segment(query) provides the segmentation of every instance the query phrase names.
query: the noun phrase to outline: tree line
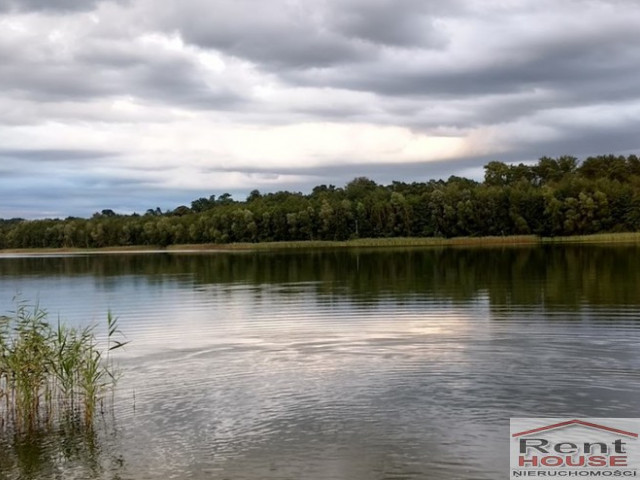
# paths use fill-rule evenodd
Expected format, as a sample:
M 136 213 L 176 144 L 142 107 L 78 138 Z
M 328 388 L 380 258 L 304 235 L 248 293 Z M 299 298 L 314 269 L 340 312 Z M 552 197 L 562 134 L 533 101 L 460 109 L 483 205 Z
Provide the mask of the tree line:
M 32 220 L 14 219 L 0 220 L 0 248 L 89 248 L 115 246 L 148 245 L 166 246 L 174 244 L 322 240 L 344 240 L 356 238 L 411 237 L 499 236 L 530 234 L 542 236 L 562 236 L 610 232 L 640 231 L 640 159 L 635 155 L 623 156 L 603 155 L 590 157 L 581 162 L 573 156 L 543 157 L 534 165 L 512 165 L 496 161 L 487 163 L 483 182 L 454 176 L 447 179 L 408 183 L 395 181 L 388 185 L 380 185 L 365 177 L 355 178 L 343 187 L 319 185 L 309 194 L 284 191 L 262 194 L 256 189 L 243 201 L 235 201 L 229 193 L 194 200 L 190 206 L 183 205 L 163 213 L 159 208 L 147 210 L 145 214 L 120 215 L 109 209 L 98 212 L 88 219 L 78 218 Z

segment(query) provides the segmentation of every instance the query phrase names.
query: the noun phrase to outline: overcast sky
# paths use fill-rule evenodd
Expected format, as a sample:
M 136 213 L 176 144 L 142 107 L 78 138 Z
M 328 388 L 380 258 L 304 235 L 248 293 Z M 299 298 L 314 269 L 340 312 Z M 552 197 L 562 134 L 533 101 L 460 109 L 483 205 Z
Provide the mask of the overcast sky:
M 195 198 L 228 192 L 242 200 L 252 188 L 265 192 L 285 189 L 307 192 L 318 183 L 341 186 L 356 176 L 366 176 L 379 182 L 424 180 L 459 175 L 480 178 L 487 160 L 530 161 L 545 156 L 637 152 L 640 147 L 640 2 L 633 0 L 235 0 L 0 0 L 0 217 L 88 216 L 107 207 L 122 213 L 187 204 Z

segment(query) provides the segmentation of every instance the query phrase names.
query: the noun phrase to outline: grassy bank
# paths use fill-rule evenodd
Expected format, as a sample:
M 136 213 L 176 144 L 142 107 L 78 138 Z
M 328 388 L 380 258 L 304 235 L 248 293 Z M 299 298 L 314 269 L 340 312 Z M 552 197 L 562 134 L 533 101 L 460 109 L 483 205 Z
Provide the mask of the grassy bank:
M 569 243 L 590 244 L 626 243 L 640 243 L 640 232 L 628 232 L 624 233 L 606 233 L 587 235 L 564 236 L 545 238 L 540 239 L 542 243 L 551 244 L 565 244 Z
M 91 249 L 75 248 L 12 249 L 0 250 L 0 254 L 32 254 L 53 255 L 57 254 L 134 253 L 221 251 L 267 251 L 297 249 L 365 248 L 436 247 L 471 246 L 506 246 L 552 244 L 600 244 L 623 243 L 640 243 L 640 231 L 629 233 L 608 233 L 578 236 L 548 237 L 538 237 L 533 235 L 486 237 L 427 238 L 419 237 L 376 238 L 358 239 L 343 241 L 305 241 L 215 244 L 194 244 L 172 245 L 167 247 L 151 246 L 139 246 L 111 247 Z

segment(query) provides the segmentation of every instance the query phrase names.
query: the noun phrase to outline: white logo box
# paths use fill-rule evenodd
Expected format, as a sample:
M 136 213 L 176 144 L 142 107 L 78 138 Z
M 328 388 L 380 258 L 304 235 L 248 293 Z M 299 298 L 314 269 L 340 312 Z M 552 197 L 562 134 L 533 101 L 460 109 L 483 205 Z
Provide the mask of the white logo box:
M 531 478 L 637 478 L 640 465 L 640 418 L 512 418 L 510 422 L 510 479 Z

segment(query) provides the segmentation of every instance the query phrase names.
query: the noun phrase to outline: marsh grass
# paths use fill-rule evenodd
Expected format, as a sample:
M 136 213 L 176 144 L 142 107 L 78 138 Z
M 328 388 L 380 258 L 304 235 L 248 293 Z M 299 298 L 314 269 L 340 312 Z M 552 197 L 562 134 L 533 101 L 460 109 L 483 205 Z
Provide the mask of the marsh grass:
M 123 336 L 118 327 L 118 320 L 109 312 L 107 319 L 107 333 L 106 346 L 102 347 L 98 343 L 94 326 L 82 328 L 70 327 L 58 321 L 54 328 L 47 320 L 47 313 L 37 305 L 30 305 L 22 301 L 17 301 L 15 310 L 8 316 L 0 316 L 0 428 L 21 432 L 30 432 L 59 420 L 70 421 L 82 420 L 86 427 L 90 427 L 94 420 L 97 405 L 102 405 L 107 393 L 115 388 L 119 374 L 111 356 L 112 351 L 124 346 L 127 342 L 116 339 Z
M 172 252 L 189 251 L 232 251 L 236 250 L 259 251 L 264 250 L 271 251 L 297 249 L 301 250 L 305 249 L 376 248 L 427 247 L 514 245 L 534 245 L 540 242 L 540 238 L 532 235 L 522 235 L 518 236 L 480 237 L 459 237 L 451 238 L 429 237 L 401 237 L 353 239 L 342 241 L 295 241 L 223 244 L 181 245 L 168 246 L 166 250 Z
M 105 254 L 174 252 L 178 253 L 232 251 L 272 251 L 287 250 L 351 248 L 355 249 L 366 248 L 435 247 L 469 247 L 534 246 L 544 244 L 598 244 L 621 243 L 640 243 L 640 232 L 622 232 L 567 236 L 543 237 L 532 235 L 524 235 L 444 238 L 436 237 L 401 237 L 352 239 L 343 241 L 317 241 L 309 240 L 248 243 L 212 244 L 178 244 L 165 247 L 153 246 L 137 246 L 94 248 L 85 249 L 79 248 L 50 248 L 12 249 L 0 250 L 0 254 L 31 255 L 59 253 L 74 254 Z
M 628 233 L 611 233 L 557 237 L 541 237 L 534 235 L 491 236 L 477 237 L 456 237 L 450 238 L 428 237 L 403 237 L 354 239 L 343 241 L 303 241 L 281 242 L 247 243 L 241 243 L 222 245 L 218 244 L 173 246 L 168 247 L 168 251 L 182 250 L 186 251 L 211 250 L 267 250 L 341 248 L 353 248 L 436 247 L 473 247 L 534 246 L 544 244 L 564 244 L 569 243 L 592 244 L 627 243 L 640 243 L 640 232 L 632 232 Z
M 617 233 L 604 233 L 585 235 L 564 236 L 544 238 L 542 242 L 551 244 L 556 243 L 569 243 L 592 244 L 625 243 L 640 243 L 640 232 L 621 232 Z

